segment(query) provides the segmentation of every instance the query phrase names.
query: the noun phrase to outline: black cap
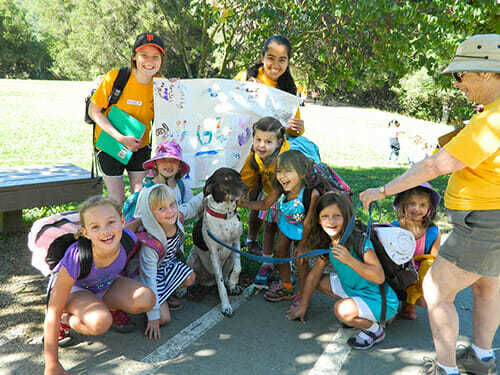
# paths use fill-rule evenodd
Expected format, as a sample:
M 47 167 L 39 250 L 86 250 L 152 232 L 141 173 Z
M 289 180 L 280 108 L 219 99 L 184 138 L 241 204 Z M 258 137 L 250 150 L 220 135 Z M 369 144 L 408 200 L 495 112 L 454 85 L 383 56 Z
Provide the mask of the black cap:
M 133 53 L 134 53 L 143 48 L 147 46 L 152 46 L 158 48 L 162 54 L 163 55 L 165 54 L 164 49 L 164 45 L 162 40 L 157 34 L 149 32 L 150 33 L 144 33 L 139 35 L 136 40 L 133 47 Z

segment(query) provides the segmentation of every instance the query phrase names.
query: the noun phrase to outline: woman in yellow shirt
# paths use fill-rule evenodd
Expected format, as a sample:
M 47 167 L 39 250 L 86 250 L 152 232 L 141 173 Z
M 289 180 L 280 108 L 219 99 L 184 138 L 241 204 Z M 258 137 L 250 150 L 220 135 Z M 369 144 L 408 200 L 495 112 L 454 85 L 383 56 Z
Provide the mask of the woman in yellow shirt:
M 128 174 L 132 193 L 142 188 L 142 181 L 146 174 L 142 164 L 151 157 L 150 138 L 151 123 L 154 115 L 153 102 L 153 77 L 161 77 L 158 73 L 163 61 L 164 51 L 164 44 L 160 37 L 153 33 L 145 33 L 138 36 L 133 47 L 131 59 L 131 72 L 127 83 L 118 101 L 115 105 L 119 108 L 144 124 L 146 129 L 141 139 L 122 135 L 110 122 L 107 117 L 110 109 L 109 104 L 109 98 L 112 91 L 113 84 L 118 75 L 118 69 L 112 70 L 106 74 L 91 99 L 89 114 L 96 124 L 93 138 L 97 140 L 102 129 L 134 153 L 127 165 L 122 164 L 101 150 L 96 149 L 99 168 L 103 176 L 109 195 L 122 204 L 124 200 L 124 188 L 123 173 L 126 168 Z

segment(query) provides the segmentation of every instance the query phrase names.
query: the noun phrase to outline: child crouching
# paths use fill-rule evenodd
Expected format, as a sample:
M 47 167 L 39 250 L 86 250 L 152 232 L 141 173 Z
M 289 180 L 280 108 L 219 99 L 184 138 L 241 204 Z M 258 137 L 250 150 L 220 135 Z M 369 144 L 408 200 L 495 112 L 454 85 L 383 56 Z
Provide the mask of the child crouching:
M 175 195 L 172 189 L 162 183 L 151 187 L 142 189 L 139 196 L 135 213 L 135 217 L 141 219 L 144 232 L 139 231 L 137 235 L 141 240 L 142 244 L 139 254 L 139 279 L 152 290 L 156 297 L 156 304 L 147 314 L 148 321 L 145 333 L 149 338 L 160 339 L 160 326 L 170 323 L 171 317 L 167 300 L 178 288 L 190 286 L 195 282 L 195 274 L 193 270 L 176 258 L 176 254 L 179 250 L 183 253 L 184 231 L 183 226 L 179 220 L 179 213 Z

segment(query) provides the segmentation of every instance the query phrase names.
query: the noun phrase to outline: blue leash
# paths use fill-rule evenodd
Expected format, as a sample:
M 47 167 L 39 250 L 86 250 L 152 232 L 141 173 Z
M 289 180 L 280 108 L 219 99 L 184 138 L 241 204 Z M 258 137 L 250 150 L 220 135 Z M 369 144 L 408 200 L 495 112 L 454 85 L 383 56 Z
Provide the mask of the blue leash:
M 209 230 L 207 230 L 207 233 L 210 238 L 219 244 L 227 248 L 232 251 L 244 256 L 252 260 L 259 262 L 265 262 L 275 264 L 280 264 L 287 263 L 294 260 L 316 256 L 329 253 L 332 250 L 328 249 L 318 249 L 307 252 L 297 257 L 283 258 L 277 258 L 264 256 L 260 256 L 244 252 L 238 249 L 234 248 L 223 242 L 219 239 Z M 348 226 L 341 239 L 339 243 L 340 245 L 344 244 L 351 234 L 355 224 L 355 213 L 351 219 Z M 372 207 L 370 204 L 369 213 L 369 224 L 371 224 L 372 218 Z M 358 203 L 355 208 L 354 212 L 362 204 Z M 368 236 L 364 239 L 369 238 L 370 233 L 367 233 Z

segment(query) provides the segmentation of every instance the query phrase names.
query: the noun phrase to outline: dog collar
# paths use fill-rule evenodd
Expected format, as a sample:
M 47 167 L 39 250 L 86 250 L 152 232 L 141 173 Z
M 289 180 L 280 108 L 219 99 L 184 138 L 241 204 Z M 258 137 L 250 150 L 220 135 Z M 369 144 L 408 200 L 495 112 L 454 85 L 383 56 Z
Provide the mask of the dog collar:
M 212 216 L 217 217 L 215 218 L 227 219 L 228 214 L 224 214 L 216 212 L 209 208 L 207 204 L 206 208 L 206 212 Z

